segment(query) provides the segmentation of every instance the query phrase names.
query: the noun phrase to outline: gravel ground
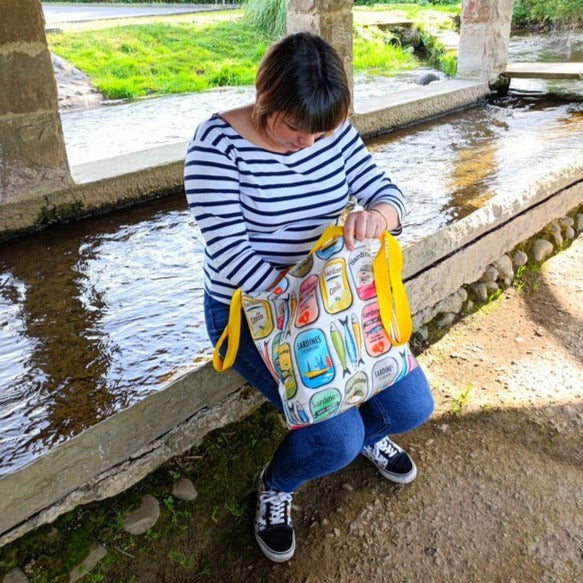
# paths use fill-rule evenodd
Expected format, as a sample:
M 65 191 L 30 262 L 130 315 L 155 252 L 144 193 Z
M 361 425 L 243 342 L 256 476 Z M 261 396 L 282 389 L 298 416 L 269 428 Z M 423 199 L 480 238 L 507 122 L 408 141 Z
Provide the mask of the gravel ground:
M 430 378 L 438 406 L 431 422 L 399 440 L 418 461 L 419 476 L 412 485 L 398 486 L 384 482 L 368 462 L 360 459 L 342 472 L 304 487 L 297 496 L 298 551 L 287 566 L 272 566 L 265 561 L 238 559 L 239 569 L 225 569 L 225 581 L 244 581 L 246 569 L 253 581 L 303 582 L 376 582 L 395 581 L 574 582 L 583 580 L 583 282 L 579 271 L 583 261 L 583 237 L 545 264 L 540 280 L 520 291 L 509 288 L 497 302 L 457 324 L 441 341 L 435 344 L 419 358 Z

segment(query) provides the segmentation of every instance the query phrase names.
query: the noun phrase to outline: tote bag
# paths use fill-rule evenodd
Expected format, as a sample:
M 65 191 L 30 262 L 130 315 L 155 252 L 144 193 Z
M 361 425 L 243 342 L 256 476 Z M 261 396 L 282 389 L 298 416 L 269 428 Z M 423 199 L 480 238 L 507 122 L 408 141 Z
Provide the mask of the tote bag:
M 371 241 L 357 242 L 351 252 L 346 248 L 341 227 L 333 226 L 327 228 L 304 260 L 290 268 L 276 286 L 269 290 L 247 294 L 237 290 L 231 301 L 228 324 L 215 346 L 213 357 L 214 369 L 220 372 L 232 366 L 236 357 L 240 338 L 241 314 L 243 310 L 254 342 L 269 371 L 277 382 L 288 428 L 295 428 L 322 421 L 362 403 L 380 391 L 388 388 L 418 365 L 407 344 L 411 334 L 411 317 L 401 277 L 402 257 L 398 243 L 387 231 L 382 234 L 374 250 Z M 227 346 L 224 360 L 218 352 L 226 340 Z

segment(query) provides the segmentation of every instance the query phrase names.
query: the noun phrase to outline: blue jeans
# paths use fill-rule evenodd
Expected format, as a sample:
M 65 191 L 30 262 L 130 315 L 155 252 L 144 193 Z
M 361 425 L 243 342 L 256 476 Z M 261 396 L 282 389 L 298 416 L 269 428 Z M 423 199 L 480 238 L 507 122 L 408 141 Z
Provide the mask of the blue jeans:
M 421 368 L 417 367 L 396 384 L 374 396 L 358 408 L 352 408 L 339 415 L 318 423 L 290 431 L 277 448 L 264 477 L 268 489 L 293 492 L 306 481 L 329 474 L 346 466 L 353 461 L 365 445 L 371 445 L 390 434 L 406 432 L 418 426 L 428 419 L 433 409 L 433 401 L 427 380 Z M 242 316 L 242 328 L 239 348 L 233 368 L 251 385 L 258 390 L 282 413 L 283 409 L 276 382 L 265 365 L 252 339 L 244 316 Z M 204 301 L 205 319 L 209 337 L 214 346 L 227 324 L 229 306 L 215 300 L 205 293 Z

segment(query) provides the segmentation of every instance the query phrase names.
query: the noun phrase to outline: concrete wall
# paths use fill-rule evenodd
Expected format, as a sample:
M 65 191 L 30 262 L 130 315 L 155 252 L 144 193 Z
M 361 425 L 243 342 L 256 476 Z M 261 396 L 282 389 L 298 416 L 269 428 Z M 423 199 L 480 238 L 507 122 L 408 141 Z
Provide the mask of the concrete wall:
M 52 65 L 44 31 L 44 22 L 39 0 L 2 0 L 0 6 L 0 204 L 21 200 L 72 184 L 67 161 L 60 119 L 57 109 L 57 92 Z
M 505 70 L 510 32 L 513 0 L 463 0 L 462 4 L 460 38 L 458 53 L 458 60 L 457 77 L 471 79 L 478 79 L 492 83 L 496 81 L 499 74 Z

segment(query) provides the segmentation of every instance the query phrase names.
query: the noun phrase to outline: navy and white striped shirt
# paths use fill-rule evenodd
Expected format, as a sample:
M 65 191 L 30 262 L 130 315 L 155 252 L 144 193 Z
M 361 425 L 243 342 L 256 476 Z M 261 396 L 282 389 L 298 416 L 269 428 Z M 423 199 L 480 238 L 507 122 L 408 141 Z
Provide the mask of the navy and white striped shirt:
M 281 270 L 301 260 L 307 254 L 326 226 L 335 223 L 352 195 L 362 207 L 367 208 L 381 202 L 393 205 L 401 220 L 405 210 L 402 193 L 376 166 L 358 134 L 349 122 L 345 122 L 330 135 L 320 138 L 310 147 L 295 152 L 277 153 L 258 147 L 241 136 L 216 114 L 198 126 L 188 149 L 184 174 L 187 202 L 206 242 L 204 262 L 205 288 L 212 297 L 227 304 L 236 288 L 249 292 L 268 289 Z M 400 227 L 392 233 L 399 234 Z

